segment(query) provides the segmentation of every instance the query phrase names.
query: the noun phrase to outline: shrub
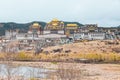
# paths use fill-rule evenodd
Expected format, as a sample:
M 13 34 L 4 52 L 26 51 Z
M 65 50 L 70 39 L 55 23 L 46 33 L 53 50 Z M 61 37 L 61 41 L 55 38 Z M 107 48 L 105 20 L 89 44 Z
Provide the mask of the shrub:
M 5 58 L 5 57 L 4 53 L 0 53 L 0 60 L 6 59 Z
M 100 61 L 105 62 L 119 62 L 120 60 L 120 54 L 114 53 L 108 53 L 110 54 L 106 53 L 92 53 L 80 54 L 82 53 L 75 54 L 71 53 L 70 55 L 69 53 L 69 58 L 76 59 L 86 59 L 90 60 L 94 62 L 102 62 Z
M 18 53 L 18 55 L 16 57 L 17 60 L 32 60 L 33 59 L 33 55 L 32 54 L 28 54 L 24 52 L 22 52 Z
M 59 62 L 50 62 L 53 64 L 57 64 Z

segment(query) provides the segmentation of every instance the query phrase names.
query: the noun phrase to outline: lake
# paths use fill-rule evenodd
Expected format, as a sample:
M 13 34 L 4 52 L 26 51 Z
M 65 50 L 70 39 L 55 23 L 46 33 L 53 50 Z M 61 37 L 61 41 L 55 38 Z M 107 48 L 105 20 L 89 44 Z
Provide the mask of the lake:
M 48 69 L 36 67 L 23 66 L 19 66 L 15 67 L 8 65 L 4 64 L 0 64 L 0 75 L 1 77 L 14 76 L 18 76 L 26 78 L 47 78 L 48 77 L 50 73 L 54 72 L 55 70 Z

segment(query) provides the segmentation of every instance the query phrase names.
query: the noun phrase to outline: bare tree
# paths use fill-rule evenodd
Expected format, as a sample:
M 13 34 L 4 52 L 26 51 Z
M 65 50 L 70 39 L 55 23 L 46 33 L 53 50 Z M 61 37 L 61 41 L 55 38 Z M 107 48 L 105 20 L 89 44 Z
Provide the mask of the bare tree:
M 57 74 L 56 77 L 57 75 L 57 80 L 82 80 L 82 79 L 84 76 L 84 70 L 83 70 L 79 68 L 77 67 L 79 66 L 75 66 L 77 65 L 73 63 L 72 65 L 66 65 L 61 63 L 61 64 L 58 65 L 58 69 L 56 73 Z

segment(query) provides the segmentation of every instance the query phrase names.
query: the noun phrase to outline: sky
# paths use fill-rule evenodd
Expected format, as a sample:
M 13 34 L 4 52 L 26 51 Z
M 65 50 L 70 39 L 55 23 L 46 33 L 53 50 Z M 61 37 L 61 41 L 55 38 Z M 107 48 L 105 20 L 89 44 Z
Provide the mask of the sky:
M 72 21 L 79 22 L 83 24 L 97 24 L 102 27 L 112 27 L 120 25 L 120 0 L 0 0 L 0 22 L 10 22 L 25 23 L 35 21 L 41 21 L 48 22 L 52 20 L 54 18 L 56 18 L 63 21 Z

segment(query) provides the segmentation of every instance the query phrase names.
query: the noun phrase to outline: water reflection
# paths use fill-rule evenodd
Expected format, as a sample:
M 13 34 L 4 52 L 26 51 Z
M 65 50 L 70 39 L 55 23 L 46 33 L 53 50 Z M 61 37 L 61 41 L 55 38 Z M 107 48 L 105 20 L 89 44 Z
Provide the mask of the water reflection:
M 9 66 L 5 64 L 0 64 L 0 75 L 1 77 L 14 76 L 20 76 L 26 78 L 48 78 L 46 77 L 50 74 L 47 74 L 54 71 L 55 70 L 51 70 L 37 67 L 21 66 L 17 67 Z

